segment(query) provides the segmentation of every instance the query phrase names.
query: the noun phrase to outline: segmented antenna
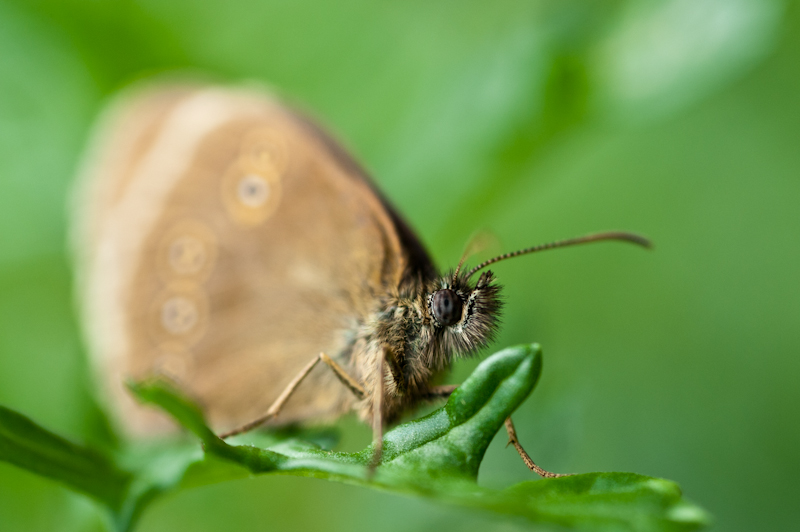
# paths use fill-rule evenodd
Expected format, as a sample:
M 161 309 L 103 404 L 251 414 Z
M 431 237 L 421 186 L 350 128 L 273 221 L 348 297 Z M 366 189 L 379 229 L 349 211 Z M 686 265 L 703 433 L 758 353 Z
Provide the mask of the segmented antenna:
M 607 240 L 616 240 L 625 241 L 639 245 L 646 248 L 652 248 L 652 242 L 643 236 L 632 233 L 624 232 L 603 232 L 549 243 L 528 248 L 517 251 L 504 254 L 487 260 L 470 270 L 465 277 L 468 279 L 476 272 L 490 265 L 503 260 L 540 251 L 581 244 Z
M 454 283 L 457 278 L 465 261 L 471 256 L 482 251 L 492 245 L 496 243 L 496 238 L 493 233 L 486 230 L 480 230 L 479 232 L 473 233 L 469 239 L 452 277 Z

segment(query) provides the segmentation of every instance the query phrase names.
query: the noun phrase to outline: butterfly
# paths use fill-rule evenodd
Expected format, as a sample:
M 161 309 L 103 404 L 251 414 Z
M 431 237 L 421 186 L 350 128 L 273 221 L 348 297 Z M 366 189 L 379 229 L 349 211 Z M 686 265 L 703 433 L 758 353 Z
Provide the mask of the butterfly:
M 168 429 L 167 418 L 137 405 L 125 391 L 122 381 L 166 373 L 203 406 L 212 427 L 225 437 L 260 426 L 330 421 L 352 410 L 373 427 L 378 460 L 383 427 L 422 402 L 449 395 L 455 387 L 434 385 L 456 358 L 474 355 L 494 338 L 501 309 L 500 286 L 487 266 L 498 261 L 545 249 L 602 240 L 621 240 L 648 246 L 646 238 L 623 232 L 600 233 L 500 255 L 465 271 L 462 259 L 457 268 L 441 274 L 413 231 L 350 155 L 314 122 L 259 88 L 157 81 L 128 91 L 107 109 L 97 125 L 82 169 L 73 208 L 78 287 L 86 338 L 107 392 L 127 430 L 140 435 Z M 521 449 L 509 418 L 506 425 L 512 442 L 531 468 L 548 477 Z

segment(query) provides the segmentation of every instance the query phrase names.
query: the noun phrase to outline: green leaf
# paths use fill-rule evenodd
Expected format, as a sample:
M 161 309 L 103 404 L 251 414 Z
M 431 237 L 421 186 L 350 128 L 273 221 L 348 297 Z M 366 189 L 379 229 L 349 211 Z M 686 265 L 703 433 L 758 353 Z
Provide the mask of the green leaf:
M 494 510 L 523 516 L 536 521 L 544 521 L 571 527 L 595 530 L 649 530 L 670 531 L 697 530 L 710 520 L 702 509 L 682 499 L 680 488 L 671 481 L 631 473 L 610 472 L 606 473 L 590 473 L 559 478 L 520 483 L 503 491 L 503 495 Z
M 133 475 L 121 469 L 107 456 L 90 448 L 79 446 L 45 430 L 26 417 L 0 405 L 0 459 L 27 470 L 58 481 L 101 502 L 115 512 L 121 508 Z
M 268 438 L 264 447 L 252 445 L 254 439 L 265 441 L 264 437 L 244 435 L 231 439 L 234 444 L 219 439 L 207 425 L 199 408 L 163 380 L 131 384 L 131 390 L 140 400 L 160 407 L 202 442 L 202 447 L 178 440 L 130 451 L 117 459 L 74 445 L 40 428 L 20 415 L 3 409 L 0 437 L 0 458 L 30 470 L 65 482 L 68 486 L 94 497 L 108 507 L 118 530 L 130 530 L 149 503 L 166 492 L 258 474 L 281 473 L 322 478 L 440 500 L 447 503 L 527 518 L 531 521 L 588 530 L 695 531 L 707 522 L 705 512 L 682 499 L 678 486 L 669 481 L 628 473 L 594 473 L 522 483 L 501 491 L 479 487 L 475 480 L 486 448 L 507 418 L 533 390 L 542 369 L 541 355 L 538 345 L 507 348 L 486 359 L 451 396 L 446 405 L 425 417 L 396 427 L 385 434 L 383 458 L 374 475 L 369 474 L 372 447 L 356 453 L 335 452 L 294 437 Z

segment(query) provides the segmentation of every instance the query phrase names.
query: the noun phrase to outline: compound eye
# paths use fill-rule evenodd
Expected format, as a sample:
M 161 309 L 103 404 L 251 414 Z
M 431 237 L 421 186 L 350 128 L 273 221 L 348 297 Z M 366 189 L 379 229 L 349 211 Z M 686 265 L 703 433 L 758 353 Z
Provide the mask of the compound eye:
M 445 326 L 449 326 L 455 324 L 460 320 L 462 312 L 462 302 L 454 290 L 447 289 L 437 290 L 433 296 L 432 309 L 436 319 L 439 323 Z

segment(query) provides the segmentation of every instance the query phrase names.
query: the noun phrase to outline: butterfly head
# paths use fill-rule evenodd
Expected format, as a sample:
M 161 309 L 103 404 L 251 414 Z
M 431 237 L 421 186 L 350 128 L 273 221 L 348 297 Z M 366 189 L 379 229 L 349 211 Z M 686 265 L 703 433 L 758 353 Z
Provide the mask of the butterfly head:
M 502 305 L 499 293 L 501 288 L 496 282 L 491 271 L 484 271 L 476 281 L 471 281 L 465 274 L 451 273 L 438 279 L 427 293 L 427 312 L 434 335 L 445 358 L 449 359 L 450 355 L 471 355 L 487 344 L 493 339 L 499 324 L 499 316 Z

